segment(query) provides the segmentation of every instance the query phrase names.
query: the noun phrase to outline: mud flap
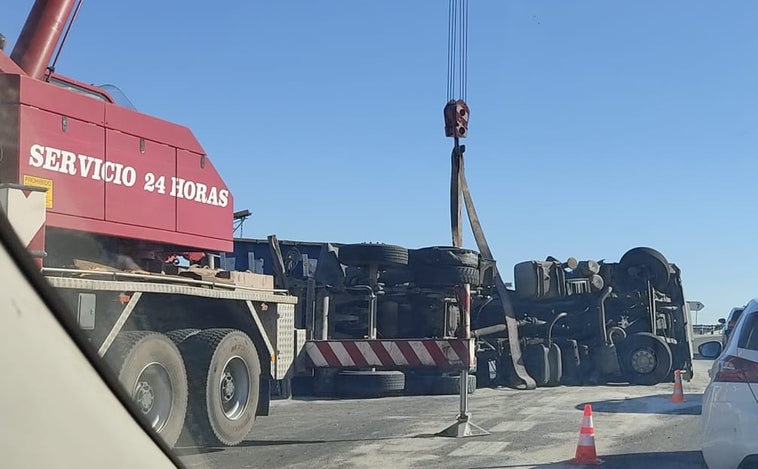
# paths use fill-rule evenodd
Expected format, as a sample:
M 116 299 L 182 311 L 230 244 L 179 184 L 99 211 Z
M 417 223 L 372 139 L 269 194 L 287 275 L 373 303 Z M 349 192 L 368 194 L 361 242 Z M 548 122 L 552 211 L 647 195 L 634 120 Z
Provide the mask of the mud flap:
M 263 377 L 260 379 L 259 390 L 259 399 L 255 415 L 260 416 L 267 416 L 269 415 L 271 384 L 271 379 L 267 379 Z

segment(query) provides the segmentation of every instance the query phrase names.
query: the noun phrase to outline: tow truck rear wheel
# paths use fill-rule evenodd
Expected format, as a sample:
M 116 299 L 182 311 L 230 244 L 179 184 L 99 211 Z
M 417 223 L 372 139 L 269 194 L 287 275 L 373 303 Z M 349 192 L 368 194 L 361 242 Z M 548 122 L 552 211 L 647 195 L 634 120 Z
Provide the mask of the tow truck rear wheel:
M 165 333 L 166 336 L 174 342 L 177 346 L 189 337 L 193 336 L 200 332 L 200 329 L 190 328 L 174 330 Z
M 169 447 L 173 447 L 180 435 L 184 424 L 188 401 L 188 387 L 185 366 L 179 351 L 172 341 L 163 334 L 146 331 L 129 331 L 120 333 L 104 357 L 106 361 L 117 373 L 119 380 L 134 400 L 138 408 L 151 426 Z
M 672 365 L 672 353 L 667 343 L 660 337 L 648 332 L 639 332 L 625 339 L 621 344 L 622 369 L 625 377 L 631 384 L 650 385 L 658 384 L 665 381 L 670 373 Z
M 185 429 L 187 439 L 195 444 L 209 445 L 220 444 L 228 446 L 238 445 L 248 434 L 254 423 L 259 396 L 259 383 L 261 371 L 259 359 L 254 343 L 244 332 L 234 329 L 207 329 L 186 338 L 180 345 L 188 371 L 189 395 L 189 409 Z

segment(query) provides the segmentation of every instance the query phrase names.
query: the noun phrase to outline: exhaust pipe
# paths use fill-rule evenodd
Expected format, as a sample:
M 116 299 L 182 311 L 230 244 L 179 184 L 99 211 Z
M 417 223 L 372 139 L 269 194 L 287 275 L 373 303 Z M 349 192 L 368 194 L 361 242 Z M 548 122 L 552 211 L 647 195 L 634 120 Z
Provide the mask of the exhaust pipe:
M 11 54 L 11 59 L 30 76 L 37 79 L 43 79 L 57 44 L 74 6 L 75 0 L 37 0 L 32 8 Z

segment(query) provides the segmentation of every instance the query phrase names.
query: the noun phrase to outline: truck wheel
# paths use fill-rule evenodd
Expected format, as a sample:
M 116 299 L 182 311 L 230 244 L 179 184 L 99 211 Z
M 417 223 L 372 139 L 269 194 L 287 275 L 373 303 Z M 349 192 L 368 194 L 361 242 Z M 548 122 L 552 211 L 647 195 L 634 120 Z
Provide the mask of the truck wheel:
M 639 332 L 627 338 L 620 344 L 622 348 L 622 369 L 626 378 L 631 384 L 652 385 L 665 381 L 671 370 L 672 364 L 672 353 L 667 343 L 660 337 L 648 332 Z
M 637 247 L 626 252 L 619 261 L 619 267 L 622 273 L 624 283 L 634 285 L 648 279 L 650 280 L 654 288 L 661 290 L 667 286 L 670 277 L 669 264 L 665 257 L 659 251 L 646 247 Z
M 433 265 L 437 266 L 441 265 L 454 266 L 463 266 L 479 268 L 479 256 L 478 252 L 472 250 L 460 248 L 443 246 L 434 246 L 409 251 L 409 265 L 421 267 Z
M 244 332 L 233 329 L 207 329 L 187 338 L 180 346 L 188 371 L 189 395 L 189 412 L 185 429 L 190 439 L 196 444 L 212 445 L 217 444 L 232 446 L 239 444 L 249 433 L 254 423 L 259 396 L 259 384 L 261 369 L 258 355 L 254 343 Z
M 477 268 L 465 266 L 438 266 L 436 267 L 430 266 L 415 270 L 415 280 L 416 286 L 423 288 L 446 287 L 463 284 L 469 284 L 477 287 L 480 283 L 480 274 Z
M 460 375 L 456 374 L 457 375 L 440 375 L 431 377 L 431 385 L 429 388 L 429 394 L 434 395 L 450 395 L 459 394 L 461 390 L 461 382 Z M 468 375 L 467 386 L 467 393 L 472 395 L 475 391 L 477 386 L 477 379 L 475 375 Z
M 403 373 L 399 371 L 343 371 L 337 374 L 335 381 L 335 389 L 338 396 L 345 397 L 361 398 L 378 397 L 401 393 L 405 387 L 405 377 Z
M 169 447 L 173 447 L 180 435 L 184 424 L 188 401 L 188 385 L 184 362 L 176 345 L 163 334 L 146 331 L 130 331 L 119 334 L 106 355 L 104 360 L 118 373 L 118 379 L 135 401 L 138 408 L 151 426 Z
M 173 330 L 165 333 L 165 334 L 173 342 L 178 345 L 180 344 L 189 337 L 195 335 L 200 332 L 200 329 L 188 328 L 184 329 Z
M 402 247 L 388 244 L 361 243 L 359 244 L 349 244 L 339 247 L 339 262 L 347 266 L 362 267 L 372 265 L 377 265 L 380 267 L 385 267 L 408 264 L 408 250 Z

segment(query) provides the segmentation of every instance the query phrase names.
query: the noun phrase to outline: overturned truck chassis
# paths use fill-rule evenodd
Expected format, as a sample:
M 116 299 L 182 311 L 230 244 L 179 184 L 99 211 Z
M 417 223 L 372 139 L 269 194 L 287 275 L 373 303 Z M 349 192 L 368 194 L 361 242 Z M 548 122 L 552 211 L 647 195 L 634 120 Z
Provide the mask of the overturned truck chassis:
M 494 282 L 494 263 L 470 250 L 439 246 L 412 250 L 381 244 L 334 245 L 324 245 L 310 257 L 318 259 L 309 271 L 308 256 L 291 247 L 274 254 L 278 282 L 302 299 L 296 317 L 297 327 L 307 329 L 309 341 L 450 339 L 460 337 L 461 317 L 456 286 L 467 284 L 471 287 L 471 329 L 476 341 L 476 374 L 466 386 L 524 386 L 514 369 L 520 358 L 512 356 L 511 340 L 517 340 L 522 352 L 521 361 L 538 386 L 585 385 L 618 382 L 647 385 L 672 380 L 674 370 L 682 370 L 685 378 L 692 377 L 691 326 L 682 288 L 679 268 L 654 249 L 642 247 L 629 250 L 618 263 L 568 260 L 526 261 L 514 266 L 514 286 L 506 290 L 518 324 L 518 337 L 508 337 L 504 319 L 504 309 Z M 413 367 L 410 362 L 400 366 L 375 367 L 371 371 L 388 372 L 388 376 L 359 377 L 393 383 L 393 390 L 413 393 L 456 392 L 460 385 L 454 373 L 441 367 L 428 366 Z M 330 370 L 316 369 L 313 384 L 317 391 L 347 380 L 344 374 L 359 367 L 342 364 Z
M 682 370 L 686 379 L 692 376 L 691 326 L 686 302 L 683 293 L 679 267 L 667 262 L 662 254 L 650 248 L 636 248 L 627 252 L 618 263 L 570 260 L 564 263 L 551 258 L 545 261 L 533 261 L 517 264 L 514 269 L 515 289 L 509 290 L 519 324 L 519 334 L 526 368 L 539 386 L 596 384 L 615 382 L 649 385 L 672 380 L 674 370 Z M 503 332 L 501 305 L 498 299 L 483 298 L 478 309 L 473 309 L 472 323 L 479 338 L 477 377 L 481 384 L 511 384 L 515 381 L 509 373 L 508 339 Z

